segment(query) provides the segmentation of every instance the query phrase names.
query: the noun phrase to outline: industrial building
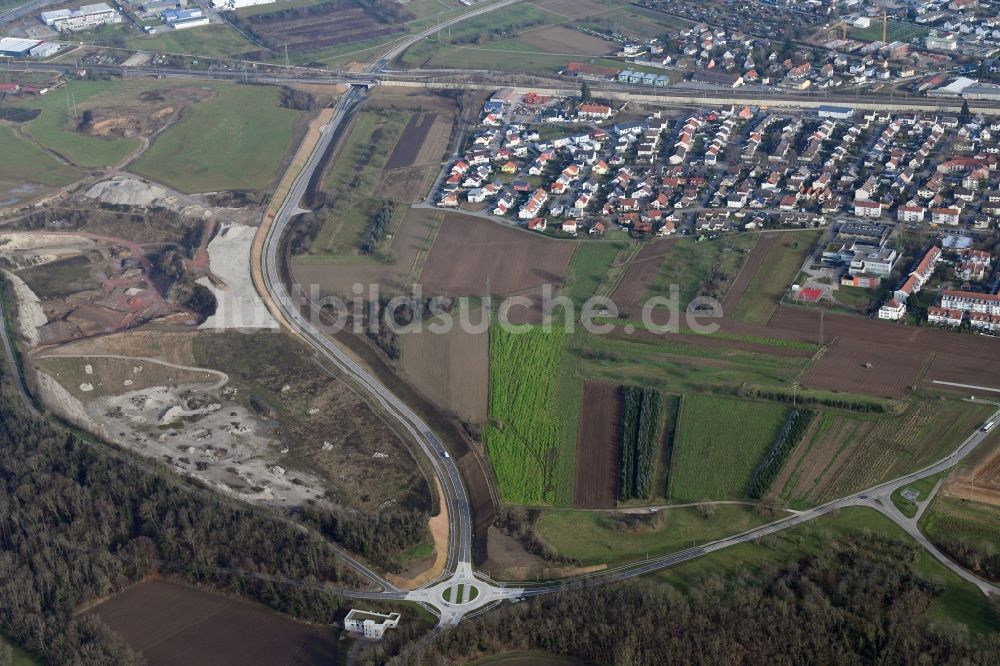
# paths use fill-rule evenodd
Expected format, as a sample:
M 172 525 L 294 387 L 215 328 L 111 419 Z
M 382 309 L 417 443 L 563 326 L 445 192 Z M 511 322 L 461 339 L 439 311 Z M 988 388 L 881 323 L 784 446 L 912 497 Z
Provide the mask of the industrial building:
M 821 118 L 829 118 L 846 120 L 852 118 L 854 114 L 854 109 L 850 107 L 846 107 L 827 105 L 820 105 L 817 109 L 817 116 Z
M 82 6 L 77 9 L 62 9 L 42 12 L 39 16 L 44 24 L 60 32 L 68 32 L 86 30 L 108 24 L 122 23 L 122 17 L 119 12 L 106 3 L 99 3 Z
M 397 627 L 401 614 L 396 612 L 386 614 L 352 609 L 345 618 L 344 624 L 347 631 L 364 634 L 365 638 L 380 639 L 384 636 L 385 629 Z
M 27 57 L 30 53 L 31 49 L 42 43 L 38 40 L 13 38 L 5 37 L 0 39 L 0 57 Z
M 233 10 L 253 6 L 273 3 L 277 0 L 212 0 L 212 7 L 221 10 Z
M 40 58 L 45 58 L 53 55 L 57 53 L 61 50 L 62 46 L 58 43 L 46 42 L 42 42 L 31 49 L 29 53 L 30 56 Z
M 162 18 L 164 22 L 174 29 L 182 29 L 195 27 L 209 24 L 209 18 L 199 9 L 185 9 L 181 10 L 173 9 L 162 12 Z
M 0 57 L 18 57 L 16 58 L 33 57 L 42 58 L 50 56 L 56 53 L 60 50 L 61 46 L 56 43 L 49 43 L 34 39 L 30 39 L 10 38 L 0 38 Z

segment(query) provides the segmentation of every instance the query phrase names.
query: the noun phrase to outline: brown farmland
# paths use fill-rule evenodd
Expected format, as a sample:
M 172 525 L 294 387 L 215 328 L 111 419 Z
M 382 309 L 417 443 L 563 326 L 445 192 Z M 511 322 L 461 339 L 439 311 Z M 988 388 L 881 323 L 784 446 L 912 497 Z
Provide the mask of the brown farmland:
M 384 24 L 368 15 L 360 7 L 331 2 L 306 8 L 299 8 L 254 15 L 242 21 L 257 38 L 272 48 L 287 44 L 288 52 L 295 53 L 320 49 L 342 44 L 371 39 L 402 31 L 403 26 Z
M 449 214 L 444 219 L 441 229 L 428 257 L 421 276 L 425 294 L 447 295 L 452 296 L 485 295 L 488 287 L 491 294 L 506 295 L 530 293 L 537 296 L 544 284 L 553 284 L 553 292 L 561 283 L 576 244 L 571 242 L 549 240 L 492 222 L 458 214 Z M 512 317 L 522 318 L 519 313 L 512 313 Z
M 609 11 L 613 8 L 601 4 L 592 0 L 546 0 L 539 5 L 547 10 L 557 13 L 570 18 L 580 18 Z
M 992 444 L 992 452 L 988 448 L 985 457 L 971 469 L 963 469 L 954 473 L 948 480 L 943 489 L 943 493 L 948 496 L 980 502 L 1000 507 L 1000 450 L 997 446 L 1000 441 L 1000 429 L 991 436 Z M 989 445 L 989 441 L 980 446 L 985 446 Z
M 618 472 L 618 457 L 621 435 L 621 397 L 619 387 L 610 384 L 587 381 L 584 386 L 578 426 L 573 506 L 583 508 L 611 508 L 615 507 Z
M 466 331 L 456 325 L 447 334 L 436 334 L 427 330 L 402 334 L 402 367 L 404 372 L 432 401 L 464 421 L 481 424 L 487 417 L 489 370 L 488 336 L 485 332 L 478 334 Z
M 416 114 L 412 116 L 386 164 L 388 170 L 415 165 L 420 150 L 437 119 L 437 114 L 430 113 L 426 114 Z
M 382 178 L 380 190 L 385 197 L 404 203 L 420 202 L 432 187 L 440 169 L 441 160 L 447 151 L 454 120 L 452 115 L 433 113 L 417 113 L 410 120 L 387 163 Z
M 769 253 L 778 240 L 778 234 L 762 234 L 760 238 L 751 251 L 749 257 L 735 280 L 722 300 L 723 311 L 726 316 L 731 316 L 737 305 L 765 261 Z
M 838 338 L 821 356 L 802 379 L 803 385 L 813 388 L 847 392 L 858 392 L 889 398 L 904 398 L 916 383 L 925 361 L 925 355 L 912 353 L 905 348 L 848 338 Z
M 611 296 L 612 301 L 617 305 L 620 311 L 628 313 L 635 318 L 641 309 L 644 297 L 654 283 L 662 265 L 670 250 L 676 243 L 676 239 L 668 239 L 654 242 L 642 248 L 620 279 Z
M 545 52 L 575 54 L 590 56 L 599 56 L 608 54 L 613 48 L 612 43 L 591 35 L 567 27 L 555 25 L 525 32 L 520 36 L 520 40 Z
M 970 388 L 952 387 L 933 383 L 938 381 L 1000 389 L 1000 350 L 998 350 L 998 358 L 992 360 L 962 356 L 955 354 L 939 354 L 935 356 L 925 377 L 924 385 L 935 390 L 949 390 L 966 394 L 970 393 Z M 962 352 L 961 348 L 957 347 L 955 352 Z
M 130 646 L 142 653 L 151 666 L 164 666 L 196 664 L 232 665 L 255 664 L 321 664 L 336 663 L 339 632 L 336 628 L 311 626 L 291 620 L 259 605 L 168 581 L 150 580 L 123 591 L 90 611 L 123 637 Z

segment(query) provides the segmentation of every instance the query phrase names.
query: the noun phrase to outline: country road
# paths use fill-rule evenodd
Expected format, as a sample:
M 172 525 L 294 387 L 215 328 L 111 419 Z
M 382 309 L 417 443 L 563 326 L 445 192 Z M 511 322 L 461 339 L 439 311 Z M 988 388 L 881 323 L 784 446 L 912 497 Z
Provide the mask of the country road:
M 342 591 L 322 584 L 274 578 L 273 583 L 307 585 L 355 598 L 417 601 L 435 609 L 443 626 L 455 624 L 465 617 L 485 611 L 503 602 L 542 595 L 585 585 L 613 583 L 640 576 L 740 544 L 749 543 L 847 507 L 862 506 L 877 510 L 898 524 L 941 563 L 986 594 L 1000 593 L 997 587 L 971 574 L 939 551 L 918 529 L 915 521 L 904 517 L 891 502 L 891 493 L 915 481 L 951 468 L 981 444 L 987 435 L 979 430 L 971 434 L 957 450 L 930 466 L 857 493 L 782 518 L 748 531 L 670 554 L 570 578 L 538 584 L 510 584 L 494 582 L 474 570 L 472 558 L 473 529 L 469 497 L 456 462 L 446 450 L 441 440 L 413 410 L 334 342 L 307 314 L 316 310 L 292 295 L 281 271 L 282 240 L 298 213 L 309 183 L 330 148 L 365 97 L 367 89 L 399 74 L 386 71 L 392 61 L 415 43 L 450 25 L 514 4 L 521 0 L 503 0 L 454 17 L 394 44 L 361 75 L 325 75 L 300 67 L 282 74 L 253 74 L 226 70 L 201 72 L 130 67 L 129 74 L 201 79 L 251 80 L 257 83 L 309 82 L 350 84 L 297 173 L 289 170 L 290 186 L 271 217 L 270 207 L 258 231 L 251 268 L 258 291 L 279 323 L 303 340 L 386 415 L 404 429 L 425 457 L 440 485 L 449 520 L 448 552 L 444 571 L 438 578 L 411 592 L 403 591 L 351 555 L 342 555 L 347 565 L 380 587 L 383 591 Z M 4 351 L 15 370 L 18 391 L 32 413 L 40 416 L 26 389 L 17 367 L 13 345 L 4 326 L 2 333 Z M 473 601 L 452 604 L 449 591 L 459 584 L 478 588 L 479 594 Z M 66 65 L 8 63 L 10 67 L 44 71 L 65 70 Z M 931 102 L 924 100 L 905 103 L 885 97 L 876 102 L 894 110 Z M 754 93 L 721 92 L 705 95 L 706 99 L 748 99 Z M 665 101 L 693 94 L 688 90 L 655 91 Z M 814 102 L 818 98 L 792 94 L 775 97 Z M 94 69 L 121 74 L 121 66 Z M 827 97 L 823 103 L 836 103 L 837 97 Z M 47 4 L 40 0 L 20 8 Z M 991 418 L 1000 418 L 1000 409 Z
M 536 585 L 510 586 L 488 580 L 474 571 L 471 555 L 472 526 L 469 500 L 459 471 L 440 440 L 421 419 L 398 398 L 302 314 L 303 304 L 294 302 L 280 273 L 281 238 L 296 213 L 302 210 L 299 206 L 311 177 L 338 132 L 365 95 L 367 83 L 354 85 L 338 104 L 334 117 L 324 128 L 305 165 L 296 176 L 273 221 L 265 220 L 259 233 L 263 235 L 263 251 L 254 269 L 262 274 L 262 297 L 270 304 L 276 318 L 304 340 L 342 372 L 409 433 L 425 454 L 441 484 L 449 516 L 449 550 L 445 572 L 441 577 L 405 595 L 405 599 L 420 602 L 435 609 L 443 626 L 455 624 L 468 614 L 481 611 L 504 601 L 547 594 L 582 585 L 612 583 L 643 575 L 742 543 L 747 543 L 817 518 L 847 506 L 868 506 L 878 509 L 872 498 L 887 499 L 895 489 L 955 465 L 983 441 L 985 433 L 976 431 L 953 453 L 929 467 L 861 492 L 784 518 L 740 534 L 645 561 L 570 578 Z M 997 592 L 995 587 L 977 578 L 943 555 L 921 534 L 917 541 L 950 569 L 986 593 Z M 378 75 L 398 54 L 426 35 L 422 33 L 411 38 L 385 54 L 369 68 L 369 74 Z M 458 584 L 473 585 L 480 591 L 475 601 L 456 604 L 448 601 L 447 591 Z M 387 588 L 386 597 L 398 598 L 399 590 Z M 919 530 L 902 525 L 911 535 Z M 897 516 L 884 512 L 890 518 L 899 523 Z M 509 2 L 490 6 L 495 9 Z
M 9 338 L 6 322 L 7 315 L 4 309 L 3 302 L 0 300 L 0 337 L 2 337 L 4 352 L 15 378 L 15 385 L 21 398 L 29 412 L 37 418 L 41 418 L 41 415 L 27 391 L 17 363 L 17 359 L 12 342 Z

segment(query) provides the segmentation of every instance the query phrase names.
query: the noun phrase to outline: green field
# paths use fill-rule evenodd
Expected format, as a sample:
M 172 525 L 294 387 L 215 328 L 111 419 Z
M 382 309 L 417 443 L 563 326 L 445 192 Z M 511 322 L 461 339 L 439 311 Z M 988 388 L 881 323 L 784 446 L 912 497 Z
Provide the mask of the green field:
M 716 577 L 726 578 L 749 574 L 768 574 L 778 567 L 787 567 L 802 558 L 818 554 L 829 548 L 833 540 L 853 535 L 869 533 L 912 544 L 910 537 L 887 518 L 870 509 L 857 507 L 841 510 L 808 523 L 791 528 L 749 543 L 740 544 L 670 568 L 650 576 L 656 580 L 668 583 L 682 590 L 696 590 L 708 580 Z M 924 579 L 942 586 L 942 591 L 925 614 L 928 620 L 946 619 L 962 623 L 975 633 L 1000 631 L 1000 624 L 987 599 L 980 591 L 947 569 L 923 549 L 917 548 L 912 572 Z
M 737 534 L 780 517 L 759 512 L 753 507 L 737 505 L 718 505 L 714 506 L 662 509 L 652 514 L 645 513 L 624 515 L 591 511 L 545 510 L 535 524 L 535 533 L 560 556 L 578 561 L 584 566 L 606 563 L 617 564 L 670 553 L 730 535 Z
M 896 41 L 910 42 L 915 39 L 921 40 L 929 34 L 929 29 L 915 24 L 889 20 L 887 28 L 887 38 L 889 42 Z M 873 18 L 868 28 L 850 28 L 849 33 L 850 38 L 865 41 L 881 41 L 883 28 L 882 20 L 878 18 Z
M 78 113 L 116 98 L 126 86 L 120 81 L 72 81 L 62 88 L 43 97 L 36 97 L 26 102 L 25 106 L 42 109 L 42 113 L 28 124 L 27 128 L 32 137 L 40 144 L 60 155 L 73 164 L 83 167 L 103 167 L 119 163 L 140 146 L 139 139 L 130 138 L 110 139 L 88 136 L 69 129 L 71 102 L 75 102 Z
M 655 296 L 670 296 L 670 285 L 678 285 L 680 292 L 680 303 L 683 308 L 697 295 L 710 295 L 721 299 L 728 285 L 735 279 L 745 262 L 748 253 L 754 246 L 759 238 L 755 235 L 743 234 L 739 235 L 725 235 L 720 238 L 696 242 L 692 239 L 680 239 L 667 255 L 653 284 L 645 295 L 645 300 Z M 636 317 L 640 313 L 630 313 Z
M 919 527 L 937 546 L 963 566 L 982 577 L 996 581 L 1000 580 L 1000 507 L 973 501 L 942 496 L 936 496 L 921 518 Z
M 858 287 L 846 286 L 841 285 L 832 294 L 842 306 L 852 311 L 860 313 L 866 313 L 869 309 L 872 303 L 874 296 L 873 290 Z
M 151 37 L 147 36 L 130 37 L 127 41 L 128 48 L 166 54 L 196 56 L 206 58 L 236 58 L 248 52 L 262 50 L 247 40 L 236 30 L 227 24 L 213 24 L 184 30 L 166 30 Z
M 232 189 L 253 190 L 266 190 L 276 178 L 280 166 L 291 146 L 295 124 L 302 116 L 301 112 L 282 108 L 279 104 L 280 89 L 273 87 L 213 84 L 219 95 L 191 108 L 180 121 L 160 134 L 150 148 L 130 167 L 133 172 L 187 193 L 206 192 Z
M 67 164 L 58 161 L 39 147 L 27 140 L 16 135 L 13 129 L 7 126 L 0 126 L 0 154 L 4 155 L 0 163 L 0 201 L 8 197 L 7 188 L 24 182 L 52 187 L 64 186 L 78 179 L 83 175 L 81 171 Z
M 620 328 L 610 335 L 587 335 L 578 346 L 577 353 L 580 357 L 581 374 L 587 377 L 618 384 L 625 382 L 657 388 L 673 394 L 721 392 L 731 394 L 733 388 L 748 385 L 782 389 L 789 386 L 808 361 L 806 357 L 791 357 L 738 349 L 699 345 L 692 342 L 694 335 L 672 334 L 665 336 L 649 336 L 627 335 Z
M 750 476 L 764 454 L 773 443 L 786 416 L 787 408 L 777 404 L 745 401 L 702 395 L 687 395 L 683 398 L 671 468 L 671 500 L 679 502 L 741 498 L 745 495 Z
M 347 136 L 327 170 L 323 187 L 328 202 L 341 213 L 329 216 L 309 250 L 310 255 L 335 255 L 355 253 L 373 215 L 381 205 L 380 188 L 384 168 L 414 112 L 374 108 L 361 110 L 356 116 Z
M 798 273 L 807 255 L 822 232 L 817 230 L 805 232 L 795 231 L 782 233 L 770 250 L 761 268 L 752 279 L 746 291 L 733 311 L 733 318 L 755 324 L 765 324 L 770 318 L 784 294 Z
M 522 4 L 518 6 L 503 8 L 468 20 L 418 42 L 399 57 L 401 63 L 409 67 L 417 66 L 436 56 L 440 51 L 455 51 L 453 44 L 476 46 L 478 41 L 484 42 L 491 47 L 498 42 L 490 39 L 490 35 L 508 34 L 516 34 L 524 29 L 517 27 L 538 21 L 532 28 L 558 23 L 561 17 L 556 14 L 530 4 Z M 471 62 L 464 67 L 475 67 Z
M 956 448 L 992 410 L 991 406 L 974 404 L 954 399 L 913 398 L 901 415 L 875 415 L 820 411 L 814 432 L 800 443 L 801 452 L 794 452 L 788 461 L 783 484 L 774 488 L 781 500 L 795 507 L 807 506 L 841 497 L 921 468 L 941 459 Z
M 567 285 L 566 294 L 579 310 L 588 299 L 595 295 L 602 296 L 607 295 L 608 288 L 607 277 L 617 257 L 629 245 L 619 242 L 596 241 L 580 243 L 574 253 L 564 280 Z
M 921 479 L 893 492 L 891 496 L 891 500 L 902 513 L 908 517 L 913 518 L 916 514 L 919 508 L 919 504 L 925 502 L 937 483 L 946 473 L 938 473 Z M 912 491 L 916 493 L 917 497 L 915 502 L 910 500 L 903 496 L 903 491 Z
M 517 334 L 505 331 L 497 325 L 490 332 L 490 387 L 489 406 L 490 424 L 484 428 L 484 438 L 501 493 L 505 501 L 524 504 L 550 503 L 566 493 L 557 490 L 556 486 L 565 473 L 560 471 L 567 463 L 572 470 L 572 451 L 564 451 L 568 428 L 570 437 L 574 440 L 579 399 L 570 414 L 558 408 L 566 334 L 559 328 L 547 331 L 540 327 L 532 328 L 529 332 Z

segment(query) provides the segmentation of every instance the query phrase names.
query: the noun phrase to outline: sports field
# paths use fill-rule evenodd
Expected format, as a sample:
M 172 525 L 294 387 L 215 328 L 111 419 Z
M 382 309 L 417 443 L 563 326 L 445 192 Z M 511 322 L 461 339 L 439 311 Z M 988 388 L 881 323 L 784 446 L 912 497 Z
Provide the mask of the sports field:
M 279 107 L 280 90 L 274 87 L 227 85 L 214 84 L 219 94 L 215 98 L 197 104 L 176 124 L 159 135 L 153 144 L 130 169 L 136 173 L 186 193 L 207 192 L 230 189 L 241 190 L 264 190 L 272 183 L 292 142 L 293 129 L 303 113 Z

